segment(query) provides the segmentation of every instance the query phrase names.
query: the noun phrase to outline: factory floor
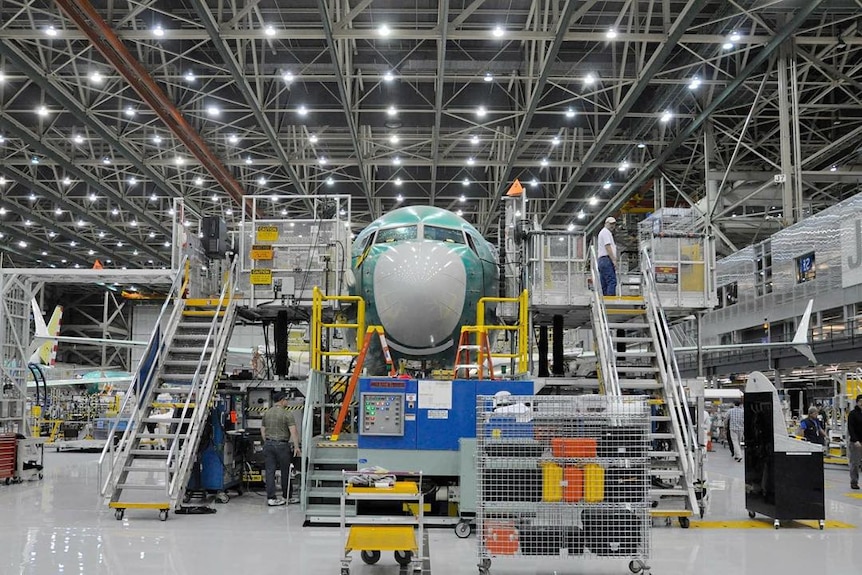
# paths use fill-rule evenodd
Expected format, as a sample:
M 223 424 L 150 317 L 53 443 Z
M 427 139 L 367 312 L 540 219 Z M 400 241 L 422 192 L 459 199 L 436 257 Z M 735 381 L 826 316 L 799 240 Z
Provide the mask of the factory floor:
M 44 480 L 0 487 L 0 573 L 7 575 L 107 574 L 216 575 L 229 573 L 339 575 L 342 541 L 338 527 L 303 527 L 299 505 L 267 508 L 264 497 L 251 492 L 218 506 L 216 515 L 170 516 L 167 522 L 159 522 L 156 512 L 131 510 L 118 522 L 97 496 L 97 454 L 46 451 Z M 726 449 L 720 446 L 708 456 L 707 468 L 712 489 L 706 527 L 699 527 L 697 521 L 687 530 L 674 526 L 656 525 L 652 532 L 651 572 L 659 575 L 700 574 L 827 573 L 831 575 L 859 575 L 862 564 L 862 499 L 852 497 L 846 467 L 826 467 L 828 529 L 824 530 L 792 524 L 775 531 L 768 520 L 749 522 L 744 508 L 743 464 L 734 462 Z M 457 539 L 450 528 L 427 530 L 430 559 L 425 562 L 424 572 L 446 575 L 476 574 L 476 538 Z M 491 574 L 529 574 L 628 573 L 627 562 L 614 559 L 553 559 L 533 558 L 494 560 Z M 398 566 L 387 552 L 377 565 L 368 566 L 354 558 L 350 575 L 382 575 L 399 573 Z M 743 521 L 763 528 L 717 528 L 716 522 Z

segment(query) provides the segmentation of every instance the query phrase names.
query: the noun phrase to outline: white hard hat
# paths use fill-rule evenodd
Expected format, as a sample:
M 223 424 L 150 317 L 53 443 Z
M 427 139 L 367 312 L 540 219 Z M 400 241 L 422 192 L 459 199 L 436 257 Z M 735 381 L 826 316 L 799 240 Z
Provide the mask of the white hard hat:
M 614 217 L 610 216 L 606 218 L 605 223 L 606 224 L 612 223 L 616 223 L 616 219 Z

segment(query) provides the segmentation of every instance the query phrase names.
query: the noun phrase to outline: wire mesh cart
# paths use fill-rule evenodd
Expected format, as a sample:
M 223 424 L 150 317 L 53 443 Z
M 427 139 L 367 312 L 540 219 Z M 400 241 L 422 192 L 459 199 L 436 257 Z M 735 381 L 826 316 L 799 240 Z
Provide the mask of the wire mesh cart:
M 545 556 L 571 560 L 596 559 L 629 560 L 628 567 L 631 572 L 648 574 L 651 530 L 649 490 L 649 448 L 650 417 L 646 397 L 638 396 L 509 396 L 504 406 L 492 397 L 482 396 L 477 399 L 477 507 L 478 565 L 480 575 L 489 575 L 492 559 Z
M 343 486 L 340 502 L 340 521 L 344 550 L 341 562 L 341 575 L 350 575 L 351 552 L 358 551 L 363 562 L 372 566 L 380 560 L 382 551 L 392 551 L 397 564 L 413 571 L 420 571 L 422 567 L 422 557 L 420 551 L 423 539 L 424 499 L 421 489 L 421 473 L 387 473 L 383 476 L 361 472 L 343 471 Z M 409 515 L 372 515 L 351 517 L 351 527 L 346 526 L 346 503 L 347 501 L 402 502 L 409 511 Z

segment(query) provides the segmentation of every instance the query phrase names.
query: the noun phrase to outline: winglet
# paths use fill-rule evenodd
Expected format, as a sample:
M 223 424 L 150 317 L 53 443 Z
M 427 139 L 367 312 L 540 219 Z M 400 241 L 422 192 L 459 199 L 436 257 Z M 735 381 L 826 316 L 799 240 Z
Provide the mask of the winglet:
M 801 354 L 807 358 L 813 364 L 818 363 L 809 344 L 808 337 L 808 333 L 813 305 L 813 298 L 808 303 L 797 330 L 792 340 L 793 347 Z
M 51 339 L 59 334 L 63 310 L 63 306 L 56 306 L 47 325 L 44 320 L 41 310 L 35 298 L 31 299 L 31 306 L 33 313 L 36 339 L 48 339 L 38 347 L 30 358 L 30 362 L 48 366 L 52 366 L 56 363 L 57 343 L 57 339 Z

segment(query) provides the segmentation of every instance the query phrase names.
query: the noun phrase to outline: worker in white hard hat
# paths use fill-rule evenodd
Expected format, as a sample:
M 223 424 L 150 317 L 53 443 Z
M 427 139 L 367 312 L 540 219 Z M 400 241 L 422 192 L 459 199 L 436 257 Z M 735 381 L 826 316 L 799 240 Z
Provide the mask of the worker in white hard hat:
M 613 234 L 616 224 L 616 219 L 613 217 L 607 217 L 604 226 L 599 233 L 597 239 L 597 244 L 598 268 L 600 277 L 602 293 L 605 296 L 615 296 L 617 291 L 617 280 L 616 276 L 617 262 L 617 252 Z

